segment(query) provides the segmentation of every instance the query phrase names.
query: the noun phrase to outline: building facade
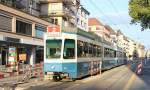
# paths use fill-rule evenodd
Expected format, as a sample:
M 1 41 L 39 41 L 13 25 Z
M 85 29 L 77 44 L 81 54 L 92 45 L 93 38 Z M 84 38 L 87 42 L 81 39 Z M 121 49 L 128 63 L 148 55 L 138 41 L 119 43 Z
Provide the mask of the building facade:
M 56 25 L 59 25 L 62 29 L 66 29 L 66 27 L 76 27 L 76 21 L 77 9 L 78 9 L 80 4 L 80 0 L 40 0 L 41 8 L 41 16 L 40 14 L 41 18 L 42 18 Z
M 90 13 L 82 6 L 80 6 L 77 11 L 77 18 L 76 19 L 77 27 L 83 30 L 88 32 L 88 20 Z
M 137 50 L 139 57 L 140 59 L 141 57 L 141 59 L 145 57 L 145 52 L 146 54 L 145 49 L 145 48 L 143 44 L 139 43 L 137 43 Z
M 129 49 L 129 38 L 124 35 L 119 29 L 117 32 L 117 45 L 122 48 L 125 53 L 126 51 L 126 55 L 129 61 L 129 56 L 133 54 L 131 54 L 133 51 Z M 131 42 L 131 46 L 132 48 L 132 44 Z
M 10 5 L 13 3 L 3 2 L 6 1 L 11 1 L 9 0 L 1 0 L 0 5 L 0 45 L 0 65 L 10 65 L 8 64 L 15 65 L 21 61 L 27 64 L 31 64 L 38 63 L 42 61 L 43 61 L 43 39 L 43 35 L 46 30 L 47 26 L 51 25 L 52 24 L 48 22 L 39 18 L 34 15 L 32 15 L 25 11 L 21 10 L 17 7 L 13 5 Z
M 98 36 L 103 37 L 103 32 L 105 29 L 104 25 L 97 19 L 95 18 L 89 18 L 88 22 L 88 26 L 89 30 L 87 31 L 92 32 L 93 32 L 98 35 Z
M 41 62 L 43 59 L 44 52 L 43 51 L 43 36 L 44 34 L 47 30 L 47 26 L 53 25 L 57 25 L 61 27 L 61 30 L 76 30 L 77 27 L 83 30 L 87 31 L 88 27 L 88 18 L 89 12 L 80 5 L 80 0 L 0 0 L 0 23 L 1 21 L 0 25 L 0 43 L 1 41 L 0 48 L 0 65 L 5 65 L 12 64 L 14 65 L 21 61 L 22 61 L 27 64 L 32 64 Z

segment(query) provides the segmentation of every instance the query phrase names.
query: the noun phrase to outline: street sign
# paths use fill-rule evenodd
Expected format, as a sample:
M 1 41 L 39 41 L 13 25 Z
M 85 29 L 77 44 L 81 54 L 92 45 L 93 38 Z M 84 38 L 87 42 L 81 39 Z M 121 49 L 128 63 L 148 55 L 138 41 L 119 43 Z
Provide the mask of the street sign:
M 58 25 L 51 25 L 53 26 L 48 26 L 47 29 L 48 36 L 60 36 L 61 30 L 60 26 Z

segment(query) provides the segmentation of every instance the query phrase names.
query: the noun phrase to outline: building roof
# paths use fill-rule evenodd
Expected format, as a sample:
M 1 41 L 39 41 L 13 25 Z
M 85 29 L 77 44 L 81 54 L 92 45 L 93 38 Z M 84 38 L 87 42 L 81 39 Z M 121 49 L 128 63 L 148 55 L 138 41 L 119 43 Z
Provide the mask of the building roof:
M 86 14 L 90 15 L 90 12 L 87 10 L 82 6 L 81 5 L 81 10 L 83 10 Z
M 113 28 L 108 25 L 105 25 L 105 28 L 110 31 L 110 34 L 114 34 L 115 36 L 116 32 L 112 29 Z
M 94 18 L 89 18 L 88 21 L 88 25 L 91 26 L 98 25 L 102 26 L 103 25 L 98 19 Z

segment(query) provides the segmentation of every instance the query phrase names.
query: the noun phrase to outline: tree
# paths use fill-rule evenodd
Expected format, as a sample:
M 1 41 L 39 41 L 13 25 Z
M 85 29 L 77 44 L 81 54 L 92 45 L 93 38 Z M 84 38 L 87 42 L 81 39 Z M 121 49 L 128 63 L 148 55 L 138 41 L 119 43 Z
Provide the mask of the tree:
M 129 15 L 132 17 L 131 24 L 135 24 L 140 23 L 140 24 L 142 28 L 141 27 L 142 30 L 146 29 L 150 29 L 150 0 L 130 0 L 129 3 Z

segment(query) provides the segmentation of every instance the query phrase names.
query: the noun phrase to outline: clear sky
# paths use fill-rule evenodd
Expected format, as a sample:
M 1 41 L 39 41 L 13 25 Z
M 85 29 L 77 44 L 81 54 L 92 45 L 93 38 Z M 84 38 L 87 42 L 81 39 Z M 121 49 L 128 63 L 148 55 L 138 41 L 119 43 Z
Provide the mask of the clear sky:
M 112 27 L 117 30 L 118 29 L 120 29 L 124 34 L 125 35 L 134 40 L 140 42 L 146 46 L 146 48 L 150 48 L 150 30 L 141 31 L 140 29 L 141 29 L 140 25 L 132 25 L 130 24 L 131 18 L 128 14 L 128 4 L 129 0 L 81 0 L 81 4 L 90 12 L 90 17 L 95 17 L 99 19 L 102 23 L 110 25 Z

